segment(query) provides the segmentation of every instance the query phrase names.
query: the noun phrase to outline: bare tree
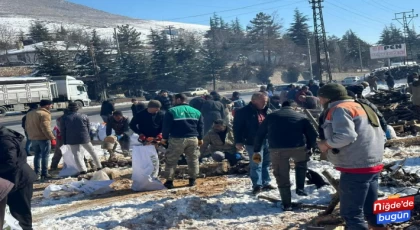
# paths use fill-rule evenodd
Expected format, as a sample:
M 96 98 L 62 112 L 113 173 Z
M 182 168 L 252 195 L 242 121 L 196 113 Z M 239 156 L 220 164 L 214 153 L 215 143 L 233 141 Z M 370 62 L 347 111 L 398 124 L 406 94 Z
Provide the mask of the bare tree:
M 7 54 L 8 56 L 8 50 L 14 47 L 14 44 L 16 40 L 16 32 L 13 28 L 2 25 L 0 25 L 0 51 L 5 51 L 6 57 L 8 61 Z

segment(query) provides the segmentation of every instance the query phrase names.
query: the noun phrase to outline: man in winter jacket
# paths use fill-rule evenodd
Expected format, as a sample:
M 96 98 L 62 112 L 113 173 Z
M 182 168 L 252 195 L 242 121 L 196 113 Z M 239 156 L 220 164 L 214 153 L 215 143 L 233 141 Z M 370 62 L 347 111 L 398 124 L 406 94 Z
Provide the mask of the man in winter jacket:
M 213 160 L 220 162 L 225 159 L 229 161 L 231 166 L 236 165 L 239 160 L 242 159 L 242 154 L 237 153 L 234 142 L 233 130 L 225 124 L 224 120 L 215 120 L 212 128 L 205 136 L 203 140 L 203 144 L 200 148 L 201 155 L 203 156 L 207 150 L 210 144 L 210 151 L 212 155 Z
M 111 116 L 113 112 L 114 110 L 115 112 L 114 101 L 111 99 L 110 99 L 103 102 L 101 108 L 100 115 L 103 120 L 103 121 L 105 124 L 108 120 L 109 116 Z
M 388 72 L 386 72 L 385 75 L 385 80 L 389 89 L 391 90 L 394 89 L 395 81 L 393 76 Z
M 420 107 L 420 81 L 417 79 L 416 79 L 409 85 L 408 92 L 412 95 L 411 99 L 414 106 Z
M 235 141 L 235 145 L 238 151 L 246 150 L 249 155 L 252 160 L 254 151 L 254 143 L 257 133 L 259 127 L 266 117 L 271 111 L 268 107 L 268 95 L 264 93 L 259 92 L 253 94 L 250 103 L 236 112 L 233 123 L 233 129 Z M 262 159 L 262 163 L 256 163 L 250 159 L 250 173 L 253 189 L 253 194 L 258 194 L 264 189 L 276 189 L 274 186 L 270 185 L 271 179 L 269 175 L 270 158 L 266 141 L 265 140 L 258 152 L 261 152 Z
M 206 100 L 206 97 L 200 96 L 201 97 L 196 97 L 190 100 L 189 105 L 194 108 L 200 111 L 202 107 Z
M 234 111 L 243 107 L 247 105 L 246 104 L 244 100 L 240 97 L 240 93 L 238 92 L 233 92 L 231 100 L 233 103 L 232 110 Z
M 155 100 L 151 100 L 148 104 L 148 108 L 140 112 L 132 119 L 130 123 L 130 127 L 133 131 L 139 135 L 139 140 L 144 140 L 150 137 L 155 138 L 162 133 L 162 129 L 164 117 L 164 114 L 160 111 L 161 105 L 160 101 Z
M 52 170 L 56 170 L 58 167 L 58 165 L 62 157 L 62 152 L 60 148 L 63 146 L 63 140 L 61 134 L 60 127 L 61 119 L 67 111 L 68 110 L 65 110 L 63 116 L 61 116 L 56 120 L 57 126 L 54 128 L 56 136 L 57 144 L 54 150 L 54 154 L 52 159 L 50 169 Z
M 272 111 L 276 111 L 280 109 L 281 109 L 281 105 L 280 101 L 281 99 L 279 95 L 273 95 L 269 100 L 269 107 Z
M 203 133 L 203 119 L 200 112 L 187 104 L 187 97 L 183 94 L 176 94 L 174 97 L 175 106 L 167 111 L 164 118 L 163 129 L 162 134 L 163 138 L 161 142 L 162 144 L 166 144 L 169 137 L 169 145 L 166 154 L 166 160 L 165 171 L 166 181 L 164 185 L 169 189 L 173 188 L 173 182 L 175 170 L 179 159 L 182 154 L 185 153 L 188 165 L 189 177 L 189 186 L 195 186 L 196 182 L 196 178 L 199 172 L 199 151 L 197 151 L 197 147 L 202 145 Z
M 40 100 L 40 108 L 31 112 L 27 114 L 25 129 L 28 134 L 29 138 L 32 142 L 32 147 L 35 153 L 34 161 L 34 165 L 35 173 L 43 180 L 50 177 L 48 173 L 48 166 L 49 156 L 51 149 L 51 141 L 55 139 L 51 129 L 51 117 L 50 110 L 52 107 L 52 101 L 48 100 Z M 41 161 L 41 167 L 39 166 Z
M 25 129 L 26 129 L 26 114 L 22 119 L 22 127 L 25 133 L 26 139 L 26 144 L 25 149 L 28 156 L 33 156 L 30 153 L 31 143 L 32 143 Z M 28 111 L 26 112 L 28 113 L 32 111 L 37 109 L 38 107 L 38 105 L 36 104 L 30 104 L 29 107 L 30 107 Z
M 27 155 L 23 147 L 22 142 L 24 140 L 24 136 L 1 125 L 0 126 L 0 178 L 7 180 L 14 184 L 14 186 L 7 196 L 7 204 L 13 217 L 20 222 L 19 224 L 23 230 L 32 230 L 31 200 L 33 193 L 33 183 L 38 178 L 36 174 L 27 163 Z
M 300 95 L 298 99 L 301 104 L 302 107 L 306 109 L 312 109 L 310 110 L 316 109 L 320 109 L 321 107 L 318 98 L 314 96 L 310 96 Z
M 303 95 L 304 96 L 313 96 L 312 92 L 308 90 L 310 89 L 309 88 L 308 86 L 304 86 L 296 93 L 296 97 L 294 99 L 295 102 L 302 106 L 302 104 L 299 100 L 299 97 Z
M 342 85 L 336 84 L 327 84 L 320 89 L 318 94 L 321 103 L 327 108 L 325 116 L 325 121 L 322 127 L 324 131 L 325 139 L 317 144 L 319 148 L 322 152 L 327 152 L 328 159 L 341 174 L 339 186 L 340 191 L 340 214 L 345 221 L 347 229 L 368 229 L 368 224 L 377 229 L 385 227 L 376 223 L 376 216 L 373 212 L 373 203 L 378 199 L 378 178 L 383 166 L 382 161 L 384 149 L 384 133 L 379 124 L 378 118 L 373 110 L 369 107 L 357 103 L 351 98 L 347 96 L 347 91 Z
M 114 111 L 113 115 L 109 117 L 106 126 L 106 135 L 109 136 L 112 134 L 112 130 L 114 130 L 115 134 L 117 137 L 119 143 L 120 143 L 122 151 L 125 153 L 123 154 L 128 154 L 129 149 L 130 145 L 129 128 L 129 119 L 122 115 L 124 114 L 120 111 Z
M 309 90 L 310 91 L 312 92 L 313 96 L 317 96 L 318 91 L 320 87 L 316 84 L 315 84 L 314 80 L 310 80 L 308 84 Z
M 220 119 L 224 120 L 225 118 L 225 108 L 221 101 L 215 101 L 214 98 L 209 98 L 203 105 L 201 111 L 204 121 L 204 134 L 205 134 L 212 128 L 213 124 L 213 122 Z
M 294 159 L 296 176 L 296 194 L 300 196 L 308 196 L 304 191 L 305 178 L 306 179 L 307 164 L 310 155 L 311 149 L 316 147 L 316 142 L 317 134 L 315 129 L 308 119 L 304 115 L 294 111 L 295 103 L 287 101 L 282 104 L 282 109 L 273 113 L 269 114 L 259 127 L 254 146 L 254 154 L 259 154 L 265 138 L 267 136 L 272 165 L 281 197 L 283 209 L 289 212 L 292 208 L 291 203 L 291 197 L 289 171 L 290 166 L 289 163 L 290 158 Z M 279 130 L 287 130 L 287 132 L 283 132 Z
M 162 105 L 161 110 L 164 113 L 169 110 L 172 106 L 172 101 L 168 95 L 168 92 L 165 90 L 161 90 L 159 94 L 155 99 L 156 100 L 158 100 L 161 104 Z
M 78 113 L 78 107 L 76 103 L 71 102 L 68 106 L 68 112 L 61 118 L 60 127 L 61 132 L 64 145 L 70 145 L 70 148 L 74 156 L 76 164 L 79 170 L 80 174 L 84 174 L 88 172 L 85 164 L 83 160 L 81 149 L 82 147 L 91 155 L 97 171 L 102 168 L 100 160 L 95 151 L 91 142 L 90 135 L 90 123 L 88 117 L 84 114 Z

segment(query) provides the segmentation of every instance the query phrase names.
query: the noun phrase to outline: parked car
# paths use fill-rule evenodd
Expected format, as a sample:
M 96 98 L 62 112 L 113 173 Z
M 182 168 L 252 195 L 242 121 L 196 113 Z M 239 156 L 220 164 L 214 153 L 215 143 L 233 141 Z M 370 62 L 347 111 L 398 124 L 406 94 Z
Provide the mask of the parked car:
M 195 88 L 190 88 L 186 91 L 182 93 L 186 95 L 189 96 L 200 96 L 209 94 L 207 90 L 199 87 Z
M 302 81 L 298 81 L 297 84 L 299 84 L 308 85 L 310 80 L 300 80 Z M 319 81 L 318 80 L 314 80 L 314 83 L 317 85 L 319 85 Z
M 351 76 L 353 77 L 347 77 L 341 81 L 341 84 L 345 86 L 353 85 L 361 83 L 362 81 L 361 77 L 355 76 Z
M 273 88 L 275 88 L 274 94 L 280 95 L 280 94 L 282 91 L 287 89 L 287 87 L 291 84 L 289 83 L 284 83 L 286 84 L 277 85 Z M 301 86 L 301 87 L 305 85 L 306 84 L 298 83 L 293 83 L 293 85 L 297 86 Z

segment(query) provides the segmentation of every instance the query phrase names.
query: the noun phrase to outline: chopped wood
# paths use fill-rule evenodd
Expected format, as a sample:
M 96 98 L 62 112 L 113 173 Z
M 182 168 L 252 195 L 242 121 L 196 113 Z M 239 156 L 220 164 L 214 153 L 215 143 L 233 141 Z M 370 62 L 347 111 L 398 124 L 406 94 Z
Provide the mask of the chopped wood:
M 292 203 L 292 206 L 299 208 L 319 209 L 323 210 L 327 209 L 327 206 L 323 205 L 306 204 L 298 203 Z M 262 199 L 267 200 L 273 203 L 277 203 L 282 201 L 281 200 L 270 196 L 262 195 L 258 195 L 257 199 Z
M 403 147 L 407 147 L 415 145 L 420 145 L 420 136 L 415 137 L 400 139 L 396 139 L 388 140 L 385 144 L 386 147 L 398 147 L 402 146 Z
M 320 213 L 321 216 L 325 216 L 331 214 L 334 210 L 335 208 L 338 204 L 340 200 L 339 193 L 339 181 L 334 178 L 329 172 L 325 170 L 322 173 L 333 187 L 336 189 L 336 193 L 333 196 L 327 208 L 324 212 Z

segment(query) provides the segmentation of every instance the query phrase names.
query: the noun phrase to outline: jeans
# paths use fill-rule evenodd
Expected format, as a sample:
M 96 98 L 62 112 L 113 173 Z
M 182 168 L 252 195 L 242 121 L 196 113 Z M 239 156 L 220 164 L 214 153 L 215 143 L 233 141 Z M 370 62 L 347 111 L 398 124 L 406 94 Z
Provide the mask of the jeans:
M 368 225 L 364 218 L 368 221 L 369 225 L 376 227 L 381 227 L 385 226 L 376 224 L 376 215 L 373 214 L 373 205 L 378 197 L 378 177 L 379 173 L 373 174 L 360 174 L 346 173 L 342 172 L 341 175 L 339 184 L 340 202 L 340 214 L 345 221 L 347 229 L 356 230 L 368 230 Z
M 29 138 L 28 133 L 27 135 L 27 131 L 26 133 L 25 131 L 26 141 L 25 149 L 28 156 L 30 155 L 30 150 L 32 142 Z
M 34 160 L 34 165 L 35 173 L 39 175 L 40 173 L 40 161 L 41 163 L 41 176 L 47 176 L 48 172 L 48 166 L 49 156 L 51 149 L 51 141 L 49 140 L 33 140 L 32 143 L 32 147 L 35 153 Z
M 269 169 L 271 161 L 270 158 L 267 142 L 265 141 L 260 152 L 262 158 L 262 162 L 258 164 L 253 161 L 252 157 L 254 153 L 254 146 L 252 145 L 246 145 L 245 147 L 247 152 L 248 152 L 250 160 L 250 177 L 254 188 L 258 186 L 264 186 L 268 185 L 271 181 L 271 179 L 269 173 Z

